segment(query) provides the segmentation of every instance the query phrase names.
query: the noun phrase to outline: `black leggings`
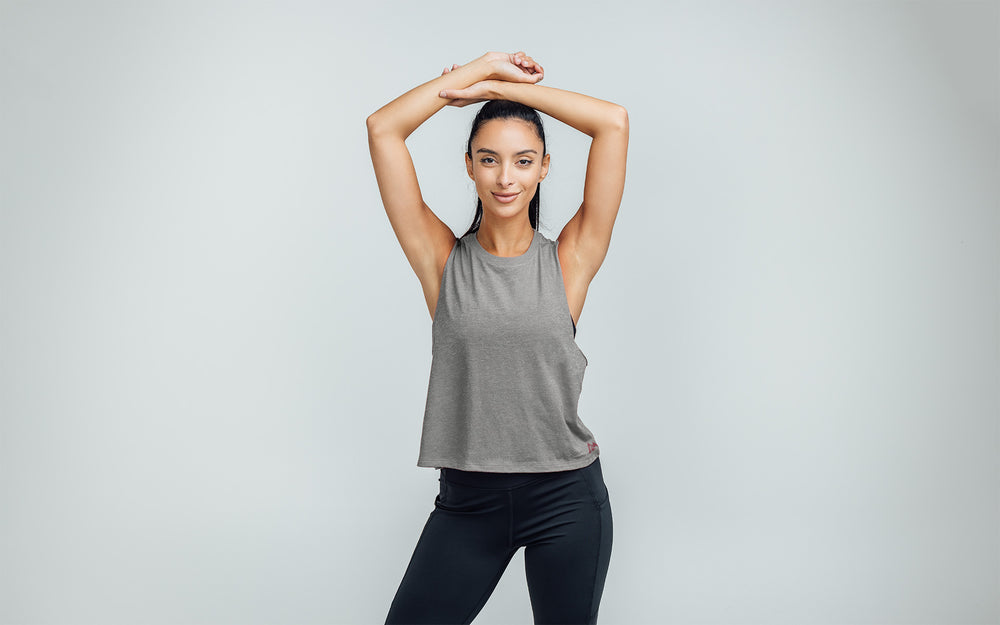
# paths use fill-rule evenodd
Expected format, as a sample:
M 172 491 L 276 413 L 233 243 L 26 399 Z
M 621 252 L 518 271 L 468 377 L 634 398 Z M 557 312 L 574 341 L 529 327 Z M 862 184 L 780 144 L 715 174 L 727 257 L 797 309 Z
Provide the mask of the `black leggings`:
M 612 512 L 598 457 L 589 466 L 566 471 L 535 473 L 500 473 L 472 472 L 446 468 L 440 469 L 440 489 L 391 605 L 385 624 L 470 624 L 488 600 L 513 555 L 523 545 L 527 584 L 535 624 L 595 624 L 612 549 Z

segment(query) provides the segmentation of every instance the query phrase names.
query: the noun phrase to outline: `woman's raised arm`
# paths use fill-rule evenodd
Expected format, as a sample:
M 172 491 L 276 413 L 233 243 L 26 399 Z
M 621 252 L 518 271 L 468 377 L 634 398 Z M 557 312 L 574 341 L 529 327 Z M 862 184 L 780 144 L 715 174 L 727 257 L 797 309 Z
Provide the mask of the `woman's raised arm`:
M 590 136 L 592 140 L 588 159 L 582 204 L 575 215 L 564 227 L 558 238 L 562 247 L 570 248 L 572 260 L 577 266 L 574 272 L 584 284 L 589 284 L 603 262 L 610 244 L 612 231 L 620 205 L 624 189 L 629 131 L 628 112 L 623 106 L 571 91 L 533 84 L 519 84 L 487 79 L 464 89 L 443 89 L 439 95 L 442 99 L 502 99 L 520 102 L 556 119 Z
M 437 96 L 442 89 L 464 88 L 483 80 L 537 82 L 543 78 L 542 68 L 522 53 L 512 54 L 489 52 L 475 60 L 412 89 L 383 106 L 367 118 L 368 141 L 376 178 L 383 204 L 393 229 L 408 261 L 421 282 L 431 315 L 437 299 L 441 271 L 455 240 L 454 233 L 431 210 L 423 200 L 410 154 L 404 140 L 429 117 L 451 102 Z

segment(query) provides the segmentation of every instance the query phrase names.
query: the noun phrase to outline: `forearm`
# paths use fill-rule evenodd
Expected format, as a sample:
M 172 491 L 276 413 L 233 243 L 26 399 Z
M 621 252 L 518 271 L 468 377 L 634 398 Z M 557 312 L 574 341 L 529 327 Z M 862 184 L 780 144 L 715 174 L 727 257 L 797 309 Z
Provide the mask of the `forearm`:
M 384 134 L 397 136 L 404 139 L 435 113 L 447 105 L 448 100 L 438 97 L 439 92 L 444 89 L 463 89 L 490 76 L 491 70 L 480 58 L 427 82 L 408 91 L 377 110 L 366 119 L 369 134 Z
M 604 132 L 628 132 L 628 118 L 626 109 L 620 105 L 570 91 L 534 84 L 505 82 L 497 81 L 495 89 L 499 98 L 520 102 L 561 121 L 592 137 Z

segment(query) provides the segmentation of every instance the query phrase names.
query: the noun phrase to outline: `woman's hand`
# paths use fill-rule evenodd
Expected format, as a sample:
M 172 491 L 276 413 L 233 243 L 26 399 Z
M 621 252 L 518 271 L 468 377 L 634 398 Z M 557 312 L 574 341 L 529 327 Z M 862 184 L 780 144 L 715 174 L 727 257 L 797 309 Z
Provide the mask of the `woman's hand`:
M 484 80 L 473 84 L 464 89 L 447 89 L 440 92 L 438 96 L 452 100 L 446 104 L 450 106 L 463 107 L 475 103 L 496 99 L 501 99 L 498 88 L 503 81 L 495 80 Z M 446 69 L 444 74 L 451 70 Z
M 483 99 L 453 99 L 445 105 L 449 106 L 462 107 L 478 102 L 483 101 Z M 460 67 L 458 64 L 453 64 L 451 68 L 444 68 L 442 75 L 444 75 Z M 441 92 L 438 96 L 451 98 L 454 96 L 444 96 L 447 90 Z
M 464 89 L 453 89 L 440 91 L 440 97 L 452 99 L 447 105 L 461 107 L 491 99 L 498 99 L 500 96 L 496 89 L 498 82 L 519 82 L 535 84 L 544 78 L 543 68 L 529 56 L 521 51 L 515 53 L 489 52 L 475 61 L 486 64 L 490 71 L 489 79 L 477 82 Z M 444 68 L 442 76 L 460 67 L 454 63 L 451 68 Z
M 489 79 L 501 80 L 509 82 L 517 82 L 536 83 L 542 80 L 544 74 L 542 66 L 536 62 L 522 51 L 510 54 L 499 52 L 489 52 L 478 59 L 487 64 L 491 72 Z

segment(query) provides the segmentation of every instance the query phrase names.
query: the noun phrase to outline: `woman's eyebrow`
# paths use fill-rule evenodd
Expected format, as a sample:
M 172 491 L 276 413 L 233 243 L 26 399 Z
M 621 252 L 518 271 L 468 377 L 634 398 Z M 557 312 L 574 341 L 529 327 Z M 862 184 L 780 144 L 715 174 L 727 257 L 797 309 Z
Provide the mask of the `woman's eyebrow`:
M 476 153 L 486 153 L 490 154 L 499 155 L 498 153 L 492 150 L 485 148 L 481 148 L 476 151 Z M 525 149 L 514 154 L 518 155 L 530 153 L 537 155 L 537 151 L 533 149 Z

